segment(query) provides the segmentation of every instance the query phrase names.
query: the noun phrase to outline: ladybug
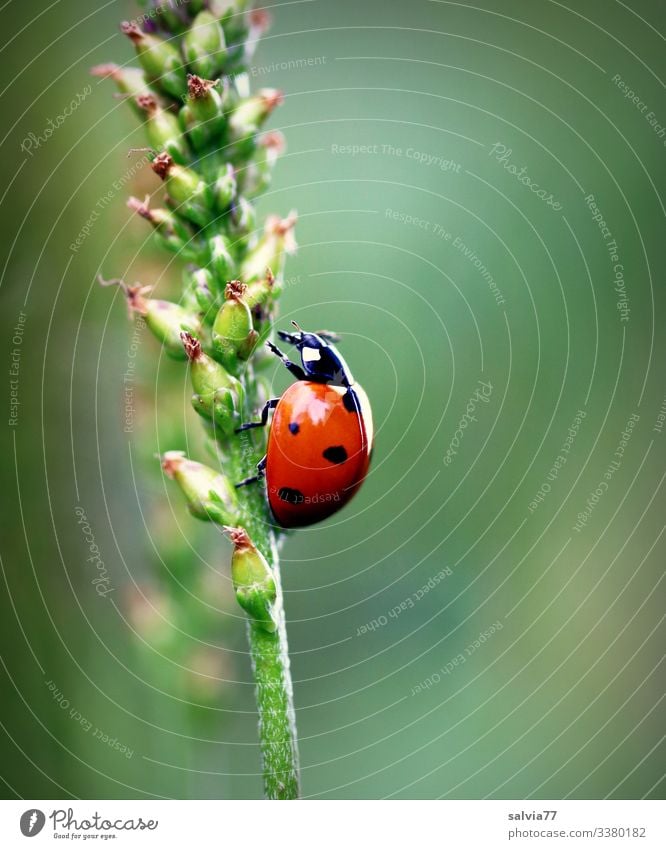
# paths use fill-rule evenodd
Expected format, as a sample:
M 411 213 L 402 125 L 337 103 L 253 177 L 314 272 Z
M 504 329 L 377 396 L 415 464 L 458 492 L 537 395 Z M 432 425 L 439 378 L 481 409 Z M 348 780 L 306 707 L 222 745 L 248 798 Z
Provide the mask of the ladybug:
M 286 528 L 307 526 L 329 517 L 349 501 L 363 482 L 369 466 L 373 442 L 372 414 L 366 393 L 354 380 L 346 363 L 333 344 L 338 338 L 324 331 L 314 333 L 302 331 L 293 321 L 296 333 L 277 331 L 280 340 L 296 346 L 303 366 L 292 362 L 270 341 L 266 345 L 283 363 L 296 380 L 280 398 L 269 399 L 263 407 L 260 421 L 247 423 L 238 428 L 237 432 L 267 425 L 269 410 L 274 410 L 265 457 L 257 464 L 257 474 L 239 483 L 237 488 L 265 478 L 269 505 L 277 523 Z

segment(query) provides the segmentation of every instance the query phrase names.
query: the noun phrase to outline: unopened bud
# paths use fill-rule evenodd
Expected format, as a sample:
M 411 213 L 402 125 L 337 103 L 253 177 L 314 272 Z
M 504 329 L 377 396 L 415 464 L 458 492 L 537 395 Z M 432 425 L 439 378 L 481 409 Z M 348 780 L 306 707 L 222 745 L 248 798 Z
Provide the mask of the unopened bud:
M 212 324 L 219 308 L 217 293 L 218 288 L 214 277 L 209 269 L 203 268 L 188 268 L 185 273 L 185 292 L 194 299 L 198 309 L 202 310 L 204 323 Z
M 223 28 L 215 16 L 208 11 L 202 11 L 196 16 L 183 40 L 183 53 L 188 64 L 196 74 L 205 77 L 211 77 L 220 72 L 226 57 L 226 46 Z
M 194 391 L 192 402 L 195 411 L 205 418 L 213 421 L 216 429 L 227 435 L 232 434 L 240 422 L 240 415 L 243 399 L 243 389 L 241 383 L 229 374 L 226 370 L 203 351 L 201 344 L 191 333 L 183 332 L 181 336 L 183 346 L 190 363 L 191 380 Z
M 213 200 L 210 189 L 197 173 L 190 169 L 177 164 L 168 153 L 162 152 L 156 156 L 151 165 L 152 169 L 166 184 L 170 198 L 175 205 L 177 213 L 187 218 L 200 226 L 204 226 L 211 221 L 211 211 Z
M 128 286 L 121 280 L 104 280 L 100 275 L 98 279 L 101 286 L 118 285 L 126 296 L 130 316 L 137 313 L 143 316 L 146 324 L 153 334 L 163 345 L 167 354 L 176 359 L 185 359 L 180 334 L 184 330 L 196 333 L 200 323 L 199 318 L 179 305 L 171 302 L 147 297 L 151 290 L 151 286 Z
M 234 200 L 237 194 L 237 185 L 236 176 L 232 166 L 229 162 L 226 167 L 222 169 L 215 184 L 214 190 L 216 198 L 218 209 L 223 212 L 227 210 Z
M 247 360 L 251 354 L 257 342 L 258 335 L 253 326 L 251 311 L 243 297 L 247 287 L 239 281 L 231 281 L 225 289 L 225 301 L 218 314 L 213 325 L 212 341 L 215 355 L 226 368 L 233 373 L 238 371 L 239 365 L 239 360 Z
M 241 267 L 241 278 L 249 283 L 262 278 L 265 274 L 266 268 L 270 268 L 279 280 L 282 276 L 286 254 L 291 254 L 295 252 L 297 246 L 293 232 L 297 219 L 296 211 L 291 211 L 286 219 L 281 219 L 277 216 L 269 216 L 266 221 L 264 234 L 254 249 L 248 254 Z
M 232 270 L 235 264 L 231 250 L 231 245 L 228 238 L 221 234 L 218 234 L 209 240 L 210 258 L 210 266 L 220 286 L 220 292 L 232 274 Z
M 148 195 L 143 202 L 132 195 L 127 202 L 127 206 L 151 224 L 154 228 L 161 244 L 176 253 L 183 254 L 186 258 L 191 249 L 192 234 L 181 220 L 170 211 L 163 208 L 150 208 Z
M 136 99 L 137 106 L 143 112 L 148 140 L 151 146 L 157 149 L 162 149 L 174 159 L 176 163 L 184 164 L 187 159 L 188 152 L 181 134 L 180 125 L 175 115 L 161 107 L 153 94 L 141 94 Z
M 140 63 L 146 74 L 148 80 L 164 91 L 176 98 L 180 98 L 186 90 L 186 75 L 182 59 L 178 50 L 171 44 L 154 35 L 144 32 L 136 23 L 122 22 L 121 31 L 130 38 L 133 43 Z
M 283 93 L 276 89 L 262 89 L 255 95 L 240 100 L 231 114 L 229 120 L 229 130 L 232 141 L 239 141 L 245 139 L 258 131 L 277 106 L 283 102 Z
M 189 139 L 196 150 L 203 151 L 213 143 L 219 144 L 219 136 L 223 131 L 225 120 L 222 99 L 219 90 L 219 81 L 207 80 L 195 75 L 188 75 L 188 95 L 187 100 L 180 113 L 180 119 L 188 134 Z
M 277 597 L 276 584 L 268 562 L 253 543 L 245 529 L 238 527 L 225 527 L 224 529 L 234 546 L 231 563 L 231 575 L 238 602 L 255 623 L 271 633 L 275 632 L 277 625 L 273 607 Z
M 143 70 L 129 66 L 121 67 L 112 63 L 108 63 L 96 66 L 90 69 L 91 75 L 104 79 L 109 79 L 113 80 L 120 94 L 127 96 L 134 110 L 139 116 L 143 117 L 142 111 L 136 103 L 136 97 L 151 94 Z
M 164 472 L 172 479 L 176 481 L 186 498 L 190 513 L 199 519 L 212 521 L 222 525 L 230 524 L 237 512 L 238 506 L 236 495 L 233 487 L 225 475 L 201 463 L 187 459 L 183 451 L 169 451 L 164 454 L 161 461 Z
M 277 281 L 270 268 L 267 268 L 263 277 L 248 284 L 244 297 L 254 316 L 256 308 L 269 306 L 281 293 L 282 289 L 282 285 Z

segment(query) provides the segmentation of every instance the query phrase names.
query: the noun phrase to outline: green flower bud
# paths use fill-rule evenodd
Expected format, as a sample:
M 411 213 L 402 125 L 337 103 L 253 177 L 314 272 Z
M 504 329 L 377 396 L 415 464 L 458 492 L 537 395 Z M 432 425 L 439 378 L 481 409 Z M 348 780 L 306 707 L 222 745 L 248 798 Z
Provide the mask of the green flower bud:
M 255 95 L 242 99 L 236 106 L 229 118 L 229 127 L 231 139 L 235 141 L 243 140 L 257 132 L 278 105 L 283 102 L 283 93 L 276 89 L 262 89 Z
M 242 14 L 248 6 L 248 0 L 213 0 L 213 10 L 220 22 L 224 28 L 226 33 L 233 31 L 232 22 L 240 23 L 244 23 L 244 15 Z
M 127 299 L 130 316 L 137 313 L 143 316 L 147 326 L 164 347 L 167 354 L 173 358 L 182 360 L 186 358 L 180 335 L 183 330 L 196 333 L 200 325 L 199 317 L 177 304 L 167 301 L 145 297 L 151 290 L 151 286 L 128 286 L 121 280 L 104 281 L 100 276 L 99 281 L 103 285 L 119 284 Z
M 216 293 L 217 286 L 214 278 L 212 274 L 208 269 L 202 268 L 191 268 L 186 271 L 186 292 L 191 293 L 198 308 L 204 313 L 203 318 L 205 322 L 212 324 L 219 308 L 218 299 Z
M 241 277 L 248 283 L 262 278 L 265 274 L 267 268 L 272 269 L 278 279 L 282 277 L 285 258 L 285 254 L 293 254 L 297 247 L 293 232 L 297 218 L 296 211 L 291 211 L 286 219 L 281 219 L 277 216 L 269 216 L 266 220 L 264 235 L 255 248 L 248 253 L 241 267 Z
M 229 436 L 240 423 L 240 415 L 243 399 L 243 389 L 241 383 L 233 377 L 219 364 L 205 354 L 199 341 L 187 332 L 182 332 L 181 338 L 184 349 L 189 360 L 192 385 L 195 393 L 192 399 L 192 404 L 196 412 L 202 416 L 213 421 L 216 429 Z
M 208 11 L 201 11 L 195 18 L 189 30 L 183 40 L 183 53 L 187 62 L 196 74 L 205 77 L 212 77 L 220 71 L 226 58 L 226 43 L 223 29 L 215 16 Z
M 233 168 L 229 162 L 224 169 L 222 169 L 215 184 L 214 190 L 218 209 L 223 212 L 227 210 L 232 203 L 237 194 L 237 185 L 236 176 Z
M 219 81 L 206 80 L 194 75 L 188 75 L 188 98 L 180 113 L 180 120 L 196 150 L 205 150 L 213 140 L 218 139 L 224 127 L 224 116 L 222 98 L 217 88 Z
M 181 57 L 177 49 L 171 44 L 151 34 L 143 32 L 138 25 L 124 21 L 121 25 L 121 31 L 130 38 L 135 47 L 139 61 L 146 74 L 148 80 L 162 90 L 176 98 L 180 98 L 186 90 L 186 75 Z
M 237 497 L 234 488 L 225 475 L 197 462 L 187 459 L 183 451 L 169 451 L 162 457 L 162 468 L 171 479 L 175 480 L 186 497 L 190 513 L 197 518 L 212 521 L 222 525 L 228 525 L 238 511 Z
M 182 136 L 179 122 L 175 115 L 159 106 L 156 98 L 151 94 L 141 94 L 136 99 L 136 104 L 144 113 L 147 136 L 150 144 L 157 149 L 164 149 L 177 163 L 184 164 L 188 157 L 188 152 Z
M 194 250 L 191 245 L 192 239 L 192 233 L 182 221 L 169 210 L 162 208 L 151 209 L 149 205 L 149 194 L 142 203 L 137 197 L 130 197 L 127 202 L 127 206 L 146 220 L 154 227 L 160 243 L 172 251 L 189 259 Z
M 250 309 L 243 298 L 246 288 L 240 281 L 231 281 L 225 289 L 225 301 L 217 315 L 213 326 L 212 339 L 213 349 L 218 360 L 232 373 L 237 372 L 239 367 L 239 360 L 247 360 L 251 354 L 257 342 L 258 335 L 254 328 Z
M 113 79 L 120 94 L 128 96 L 131 105 L 136 114 L 143 118 L 143 112 L 135 102 L 138 96 L 151 94 L 144 73 L 141 69 L 130 67 L 120 67 L 112 62 L 93 67 L 90 71 L 91 75 L 104 79 Z
M 263 308 L 269 306 L 278 298 L 282 291 L 282 285 L 277 281 L 270 268 L 267 268 L 263 277 L 248 284 L 243 297 L 252 312 L 253 316 L 257 316 L 261 321 L 264 318 L 256 312 L 259 307 Z
M 210 251 L 210 265 L 220 286 L 220 291 L 232 275 L 232 270 L 235 263 L 231 251 L 229 240 L 223 234 L 219 234 L 209 239 Z
M 152 14 L 156 14 L 162 26 L 162 28 L 172 33 L 181 33 L 186 27 L 187 13 L 182 10 L 183 0 L 155 0 L 153 4 Z M 195 14 L 192 0 L 187 3 L 188 10 L 191 14 Z
M 170 198 L 175 205 L 177 213 L 187 218 L 200 226 L 204 226 L 209 223 L 212 217 L 211 212 L 213 201 L 211 191 L 204 181 L 193 171 L 175 163 L 172 157 L 164 152 L 157 155 L 151 164 L 153 171 L 164 180 L 168 190 Z
M 252 620 L 270 633 L 276 632 L 278 626 L 273 608 L 277 597 L 276 584 L 269 564 L 253 543 L 244 528 L 227 526 L 224 529 L 234 546 L 231 563 L 231 575 L 238 602 Z

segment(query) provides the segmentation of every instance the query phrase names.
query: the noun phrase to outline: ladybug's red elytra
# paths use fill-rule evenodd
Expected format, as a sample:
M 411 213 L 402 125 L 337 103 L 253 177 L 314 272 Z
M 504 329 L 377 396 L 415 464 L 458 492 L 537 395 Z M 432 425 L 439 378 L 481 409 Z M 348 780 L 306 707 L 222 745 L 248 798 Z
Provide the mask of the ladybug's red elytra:
M 280 339 L 297 347 L 303 366 L 291 362 L 271 341 L 266 344 L 297 380 L 280 397 L 268 400 L 263 408 L 260 421 L 243 424 L 236 432 L 266 426 L 270 409 L 274 409 L 266 456 L 257 464 L 257 474 L 239 483 L 239 487 L 266 478 L 268 501 L 276 521 L 285 528 L 302 527 L 321 521 L 334 513 L 348 502 L 363 482 L 369 466 L 373 442 L 372 414 L 366 393 L 354 380 L 348 367 L 334 345 L 334 335 L 321 331 L 317 333 L 304 332 L 293 322 L 296 333 L 277 331 Z

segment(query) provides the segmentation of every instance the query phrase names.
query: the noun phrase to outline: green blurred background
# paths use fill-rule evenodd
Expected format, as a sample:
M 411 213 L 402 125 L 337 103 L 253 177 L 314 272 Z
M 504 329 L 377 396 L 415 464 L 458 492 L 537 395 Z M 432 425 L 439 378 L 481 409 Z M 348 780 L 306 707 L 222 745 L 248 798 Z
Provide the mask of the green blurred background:
M 372 473 L 355 501 L 330 521 L 290 536 L 282 555 L 305 796 L 321 798 L 663 798 L 663 600 L 665 447 L 664 161 L 666 112 L 662 5 L 658 0 L 470 3 L 299 0 L 272 4 L 273 26 L 253 60 L 252 86 L 280 86 L 287 99 L 270 123 L 285 132 L 289 145 L 260 213 L 299 211 L 299 253 L 289 261 L 281 321 L 341 331 L 343 352 L 372 400 L 378 432 Z M 229 590 L 226 545 L 215 528 L 197 524 L 159 472 L 155 452 L 200 445 L 182 368 L 162 359 L 151 337 L 133 333 L 118 295 L 95 286 L 97 273 L 155 284 L 166 294 L 178 283 L 180 265 L 146 243 L 146 231 L 124 206 L 126 196 L 155 190 L 154 178 L 127 150 L 143 143 L 135 121 L 105 83 L 87 76 L 90 65 L 132 58 L 117 23 L 140 12 L 124 0 L 27 4 L 14 0 L 3 8 L 2 342 L 7 369 L 5 401 L 18 391 L 18 418 L 3 425 L 1 750 L 3 793 L 7 798 L 257 797 L 261 791 L 253 693 L 242 619 Z M 95 592 L 96 564 L 87 560 L 91 534 L 109 575 L 106 598 Z M 78 108 L 37 148 L 24 141 L 39 136 L 79 94 Z M 579 409 L 585 412 L 560 468 L 553 470 Z M 586 199 L 591 193 L 611 235 L 601 231 Z M 527 176 L 553 198 L 549 203 L 518 178 Z M 93 215 L 89 233 L 75 251 L 70 247 Z M 616 291 L 615 265 L 622 265 L 625 292 Z M 483 380 L 489 398 L 474 396 Z

